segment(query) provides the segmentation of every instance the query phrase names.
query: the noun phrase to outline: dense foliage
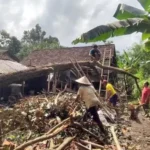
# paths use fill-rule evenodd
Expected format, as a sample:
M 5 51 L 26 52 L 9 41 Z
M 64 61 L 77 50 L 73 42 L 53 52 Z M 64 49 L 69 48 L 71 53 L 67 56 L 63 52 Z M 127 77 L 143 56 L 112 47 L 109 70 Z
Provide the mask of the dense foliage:
M 118 21 L 105 25 L 101 25 L 81 35 L 82 36 L 73 41 L 74 44 L 81 42 L 85 43 L 90 42 L 102 41 L 106 40 L 111 37 L 125 35 L 130 34 L 136 32 L 141 32 L 142 34 L 142 40 L 143 40 L 145 44 L 145 48 L 150 49 L 150 0 L 136 0 L 140 3 L 144 10 L 139 9 L 125 4 L 119 4 L 114 15 L 115 18 L 119 20 Z
M 139 77 L 139 84 L 142 89 L 142 87 L 144 82 L 146 81 L 150 81 L 150 76 L 149 78 L 150 70 L 150 66 L 149 68 L 150 62 L 150 52 L 147 52 L 144 47 L 144 45 L 140 44 L 134 44 L 131 48 L 126 51 L 125 51 L 121 54 L 118 53 L 118 66 L 123 69 Z M 128 87 L 132 88 L 134 93 L 132 94 L 136 97 L 140 96 L 139 95 L 138 89 L 136 87 L 134 83 L 135 83 L 134 81 L 129 78 L 128 79 Z
M 38 23 L 35 27 L 30 30 L 24 31 L 23 36 L 20 41 L 17 37 L 13 36 L 10 36 L 10 34 L 3 30 L 0 33 L 0 49 L 5 49 L 9 51 L 11 55 L 12 54 L 17 56 L 21 59 L 26 56 L 31 52 L 34 50 L 41 50 L 46 49 L 59 48 L 60 46 L 60 44 L 58 38 L 50 36 L 46 36 L 46 32 L 42 30 L 42 29 Z

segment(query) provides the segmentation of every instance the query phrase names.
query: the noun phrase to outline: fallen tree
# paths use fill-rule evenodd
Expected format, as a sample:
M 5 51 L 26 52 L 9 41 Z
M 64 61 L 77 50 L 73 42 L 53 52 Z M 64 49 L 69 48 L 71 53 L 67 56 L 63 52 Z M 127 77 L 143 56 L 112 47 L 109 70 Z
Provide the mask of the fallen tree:
M 0 75 L 0 87 L 6 86 L 12 83 L 17 82 L 26 81 L 26 80 L 45 75 L 47 75 L 52 72 L 62 71 L 67 70 L 73 68 L 73 65 L 70 61 L 69 63 L 61 64 L 54 64 L 47 66 L 36 67 L 32 68 L 22 71 L 13 73 L 5 74 Z M 92 67 L 96 66 L 100 68 L 114 71 L 119 73 L 126 74 L 129 76 L 130 76 L 136 80 L 138 79 L 138 78 L 130 73 L 125 71 L 121 69 L 116 67 L 106 66 L 105 66 L 98 62 L 88 62 L 82 61 L 77 63 L 81 66 L 87 66 L 91 68 L 94 68 Z

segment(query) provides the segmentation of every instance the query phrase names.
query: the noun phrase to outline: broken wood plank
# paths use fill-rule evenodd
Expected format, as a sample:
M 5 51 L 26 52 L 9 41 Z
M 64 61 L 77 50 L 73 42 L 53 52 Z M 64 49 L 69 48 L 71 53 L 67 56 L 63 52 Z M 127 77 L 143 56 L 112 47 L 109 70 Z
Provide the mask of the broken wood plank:
M 95 147 L 100 148 L 104 148 L 104 146 L 94 143 L 90 141 L 83 140 L 79 140 L 82 141 L 80 142 L 86 144 L 90 144 Z
M 46 133 L 46 135 L 50 134 L 51 133 L 59 127 L 64 124 L 71 119 L 69 118 L 68 118 L 64 120 L 55 126 Z
M 75 142 L 75 144 L 79 147 L 84 150 L 91 150 L 89 148 L 85 146 L 78 142 Z
M 110 129 L 113 136 L 113 138 L 117 148 L 117 150 L 122 150 L 122 149 L 119 143 L 118 139 L 114 130 L 114 126 L 111 126 L 111 129 Z
M 76 136 L 72 137 L 66 137 L 68 138 L 64 139 L 63 143 L 55 150 L 63 150 L 66 146 L 70 144 L 71 142 L 75 137 Z

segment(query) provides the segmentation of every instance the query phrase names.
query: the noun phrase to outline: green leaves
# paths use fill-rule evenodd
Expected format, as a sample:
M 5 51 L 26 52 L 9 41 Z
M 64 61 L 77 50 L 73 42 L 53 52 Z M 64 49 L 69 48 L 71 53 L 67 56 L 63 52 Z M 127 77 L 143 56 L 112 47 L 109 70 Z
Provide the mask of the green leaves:
M 146 51 L 150 52 L 150 39 L 148 40 L 144 43 L 145 45 L 145 47 Z
M 150 0 L 138 0 L 138 1 L 141 5 L 146 11 L 150 12 Z
M 10 38 L 10 41 L 8 47 L 9 53 L 13 55 L 17 54 L 20 50 L 21 48 L 21 42 L 14 36 Z
M 133 18 L 142 18 L 147 15 L 148 15 L 148 13 L 144 11 L 128 5 L 124 4 L 119 4 L 116 11 L 114 15 L 114 17 L 120 20 L 124 19 Z
M 150 17 L 148 12 L 150 12 L 150 0 L 138 0 L 138 1 L 142 6 L 145 10 L 141 10 L 125 4 L 119 4 L 116 11 L 114 15 L 114 17 L 120 20 L 120 21 L 115 22 L 105 25 L 101 25 L 81 35 L 82 36 L 76 39 L 71 43 L 75 44 L 80 43 L 84 43 L 100 41 L 104 41 L 111 37 L 125 35 L 130 34 L 135 32 L 139 32 L 143 33 L 142 38 L 142 40 L 146 41 L 146 47 L 147 45 L 149 50 L 150 49 L 149 42 L 148 42 L 150 39 Z
M 142 35 L 142 39 L 143 41 L 148 39 L 150 37 L 150 33 L 143 33 Z
M 77 39 L 72 42 L 74 44 L 76 44 L 80 42 L 82 43 L 82 42 L 86 43 L 90 42 L 103 41 L 111 37 L 125 35 L 130 34 L 136 32 L 145 32 L 145 31 L 150 33 L 150 27 L 149 29 L 150 23 L 150 22 L 147 21 L 143 19 L 137 18 L 131 18 L 133 19 L 122 20 L 109 24 L 105 25 L 101 25 L 91 30 L 86 33 L 82 34 L 80 38 Z

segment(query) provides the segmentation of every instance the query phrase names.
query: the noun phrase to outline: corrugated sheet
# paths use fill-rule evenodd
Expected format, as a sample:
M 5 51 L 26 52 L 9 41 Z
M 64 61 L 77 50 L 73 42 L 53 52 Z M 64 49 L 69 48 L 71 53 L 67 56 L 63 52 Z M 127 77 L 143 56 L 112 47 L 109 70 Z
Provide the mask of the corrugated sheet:
M 87 46 L 85 47 L 78 47 L 62 48 L 58 49 L 44 50 L 33 51 L 29 56 L 24 59 L 21 63 L 27 66 L 40 66 L 49 64 L 54 63 L 66 63 L 71 61 L 68 59 L 72 59 L 74 58 L 78 61 L 90 61 L 89 52 L 92 48 L 92 46 Z M 115 54 L 115 45 L 113 44 L 109 44 L 111 45 L 99 45 L 98 48 L 100 51 L 103 58 L 104 51 L 106 51 L 106 57 L 110 57 L 109 54 L 109 50 L 111 50 L 112 51 L 111 56 L 112 58 Z
M 27 69 L 29 68 L 19 63 L 7 60 L 0 60 L 0 74 L 6 74 L 15 72 L 20 71 L 22 71 Z

